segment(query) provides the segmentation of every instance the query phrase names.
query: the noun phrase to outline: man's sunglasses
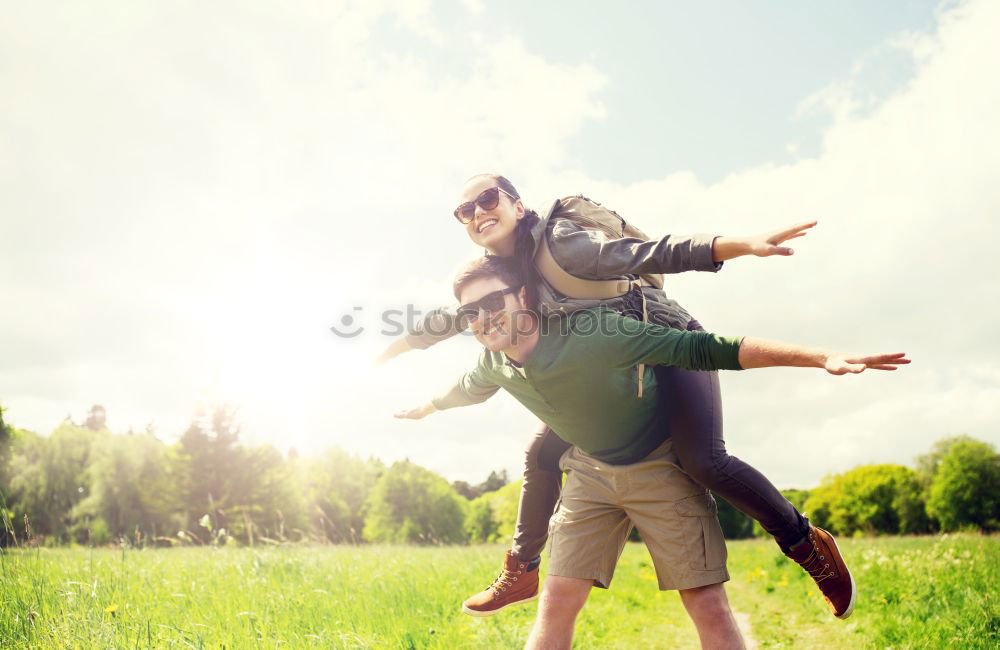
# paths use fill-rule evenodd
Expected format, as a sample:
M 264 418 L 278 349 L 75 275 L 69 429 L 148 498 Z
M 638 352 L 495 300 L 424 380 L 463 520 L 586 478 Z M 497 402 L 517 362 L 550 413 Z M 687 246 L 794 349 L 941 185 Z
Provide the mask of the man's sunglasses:
M 515 202 L 518 198 L 499 187 L 495 187 L 483 191 L 478 195 L 474 201 L 463 203 L 455 209 L 454 214 L 457 220 L 463 224 L 468 224 L 474 219 L 476 205 L 487 211 L 496 208 L 499 202 L 499 195 L 501 191 Z
M 505 305 L 505 295 L 516 293 L 521 287 L 513 287 L 495 291 L 488 294 L 476 301 L 465 304 L 460 307 L 458 311 L 458 318 L 468 324 L 478 321 L 480 309 L 488 315 L 503 309 Z

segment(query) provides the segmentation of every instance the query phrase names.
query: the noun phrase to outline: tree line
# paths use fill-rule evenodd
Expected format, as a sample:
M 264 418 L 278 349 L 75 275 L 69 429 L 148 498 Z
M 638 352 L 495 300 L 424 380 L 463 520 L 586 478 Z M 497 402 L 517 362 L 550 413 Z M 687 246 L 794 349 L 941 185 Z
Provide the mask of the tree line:
M 377 459 L 362 459 L 335 448 L 313 457 L 283 454 L 270 445 L 248 446 L 241 443 L 234 411 L 223 406 L 198 414 L 176 442 L 164 443 L 151 431 L 116 435 L 106 428 L 104 409 L 95 405 L 81 424 L 66 420 L 47 437 L 7 425 L 0 407 L 0 536 L 1 546 L 74 543 L 100 545 L 114 542 L 139 546 L 193 544 L 275 544 L 292 542 L 457 544 L 506 541 L 513 533 L 521 482 L 508 483 L 506 472 L 493 472 L 483 483 L 452 482 L 407 460 L 386 465 Z M 811 521 L 838 534 L 901 534 L 972 529 L 988 531 L 1000 528 L 1000 456 L 990 444 L 965 436 L 941 439 L 928 454 L 918 457 L 915 470 L 901 465 L 862 466 L 827 478 L 814 490 L 786 490 L 785 495 L 808 514 Z M 752 520 L 719 499 L 719 514 L 726 536 L 733 539 L 762 533 Z

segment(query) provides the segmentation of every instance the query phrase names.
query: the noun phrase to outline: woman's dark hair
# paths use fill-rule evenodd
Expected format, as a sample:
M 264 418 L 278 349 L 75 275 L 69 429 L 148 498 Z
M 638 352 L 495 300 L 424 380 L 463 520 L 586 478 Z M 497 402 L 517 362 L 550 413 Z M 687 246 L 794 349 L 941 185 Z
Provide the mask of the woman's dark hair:
M 527 306 L 532 309 L 536 308 L 538 301 L 537 290 L 539 278 L 534 262 L 535 245 L 531 237 L 531 232 L 540 219 L 536 211 L 526 208 L 525 214 L 518 222 L 515 228 L 515 252 L 514 257 L 523 279 L 526 292 Z M 509 179 L 499 174 L 480 174 L 468 179 L 487 177 L 493 179 L 502 190 L 520 201 L 521 196 Z

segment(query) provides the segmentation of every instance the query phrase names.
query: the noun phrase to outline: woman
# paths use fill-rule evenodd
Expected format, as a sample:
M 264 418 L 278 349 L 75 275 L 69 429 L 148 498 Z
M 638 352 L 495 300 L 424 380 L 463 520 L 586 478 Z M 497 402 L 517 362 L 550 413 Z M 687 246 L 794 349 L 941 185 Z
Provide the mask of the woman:
M 543 314 L 566 313 L 603 303 L 624 313 L 673 328 L 702 329 L 678 303 L 667 298 L 651 274 L 674 273 L 692 270 L 717 271 L 724 261 L 745 255 L 792 255 L 792 250 L 779 244 L 806 234 L 815 221 L 757 237 L 736 238 L 701 235 L 690 237 L 668 236 L 650 241 L 628 237 L 613 239 L 587 227 L 589 215 L 608 212 L 583 196 L 557 200 L 544 217 L 526 209 L 515 187 L 504 176 L 483 174 L 466 181 L 455 214 L 472 241 L 494 255 L 516 257 L 528 282 L 529 298 Z M 654 370 L 663 395 L 670 395 L 669 422 L 674 448 L 689 476 L 759 522 L 775 539 L 784 553 L 804 566 L 825 594 L 828 590 L 849 588 L 837 580 L 851 580 L 849 575 L 830 578 L 825 572 L 809 521 L 758 471 L 725 451 L 718 373 L 690 371 L 674 367 L 658 367 Z M 489 615 L 509 605 L 531 599 L 537 590 L 537 568 L 561 485 L 559 458 L 568 446 L 544 425 L 526 450 L 524 479 L 514 540 L 500 577 L 491 587 L 467 600 L 462 608 L 471 615 Z M 409 349 L 423 349 L 460 332 L 464 327 L 452 309 L 433 310 L 408 336 L 393 343 L 382 356 L 383 361 Z M 515 594 L 500 594 L 498 585 L 510 585 L 510 573 L 519 569 L 523 575 Z M 568 275 L 560 279 L 543 266 L 554 262 Z M 610 280 L 627 291 L 615 296 L 607 295 Z M 573 279 L 582 280 L 579 295 L 570 295 Z M 561 293 L 552 283 L 571 289 Z M 421 417 L 416 412 L 403 417 Z

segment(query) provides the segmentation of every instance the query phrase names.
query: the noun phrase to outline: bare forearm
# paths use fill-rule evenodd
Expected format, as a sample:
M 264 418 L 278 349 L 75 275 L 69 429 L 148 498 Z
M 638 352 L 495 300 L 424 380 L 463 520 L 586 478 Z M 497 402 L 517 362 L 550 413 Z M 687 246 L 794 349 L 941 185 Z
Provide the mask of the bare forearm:
M 798 224 L 784 229 L 752 236 L 736 237 L 716 237 L 713 242 L 712 254 L 714 263 L 718 263 L 741 256 L 752 255 L 760 257 L 793 255 L 794 251 L 791 247 L 780 245 L 792 240 L 803 236 L 817 223 L 813 221 Z
M 401 419 L 421 419 L 437 411 L 438 410 L 432 402 L 428 402 L 420 406 L 409 410 L 398 411 L 394 416 Z
M 712 250 L 713 261 L 717 263 L 726 261 L 735 258 L 751 254 L 754 250 L 747 238 L 719 236 L 714 239 Z
M 404 336 L 393 341 L 380 355 L 376 361 L 379 365 L 397 356 L 413 349 L 406 337 Z
M 786 367 L 813 367 L 824 368 L 827 361 L 831 354 L 830 350 L 805 346 L 781 341 L 745 337 L 739 349 L 739 363 L 743 369 L 786 366 Z

